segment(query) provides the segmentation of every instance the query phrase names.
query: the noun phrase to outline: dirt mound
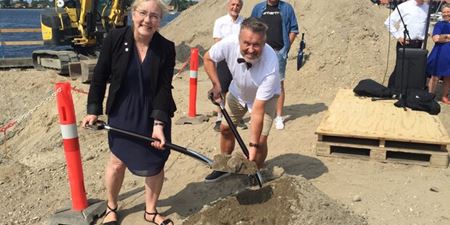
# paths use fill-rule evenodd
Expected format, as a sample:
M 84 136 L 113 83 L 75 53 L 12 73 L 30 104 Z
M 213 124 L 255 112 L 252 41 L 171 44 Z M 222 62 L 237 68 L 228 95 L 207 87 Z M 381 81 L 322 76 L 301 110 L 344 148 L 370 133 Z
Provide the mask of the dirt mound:
M 383 23 L 389 12 L 386 8 L 374 5 L 368 0 L 361 1 L 345 0 L 322 1 L 310 0 L 294 1 L 289 1 L 296 13 L 300 31 L 305 34 L 306 44 L 306 63 L 299 73 L 295 68 L 300 38 L 296 39 L 292 46 L 288 59 L 286 90 L 292 93 L 305 95 L 327 96 L 334 95 L 338 88 L 353 88 L 361 79 L 370 78 L 382 82 L 385 74 L 388 51 L 387 44 L 389 40 L 389 35 L 385 28 Z M 187 10 L 171 23 L 162 29 L 162 33 L 174 40 L 177 46 L 177 58 L 181 64 L 188 58 L 191 47 L 197 47 L 202 55 L 213 44 L 212 33 L 214 20 L 225 13 L 225 7 L 226 1 L 218 0 L 207 0 L 202 2 Z M 245 17 L 250 16 L 253 7 L 260 0 L 247 0 L 240 14 Z M 395 55 L 392 51 L 389 57 L 390 61 L 389 72 L 392 67 L 392 60 Z M 311 88 L 312 84 L 318 88 Z
M 284 176 L 267 184 L 258 190 L 246 190 L 219 200 L 206 207 L 198 213 L 188 218 L 182 225 L 232 225 L 236 224 L 257 225 L 281 224 L 290 225 L 302 224 L 317 225 L 334 225 L 338 224 L 353 225 L 362 225 L 367 224 L 364 218 L 353 214 L 350 210 L 330 198 L 315 187 L 303 177 Z

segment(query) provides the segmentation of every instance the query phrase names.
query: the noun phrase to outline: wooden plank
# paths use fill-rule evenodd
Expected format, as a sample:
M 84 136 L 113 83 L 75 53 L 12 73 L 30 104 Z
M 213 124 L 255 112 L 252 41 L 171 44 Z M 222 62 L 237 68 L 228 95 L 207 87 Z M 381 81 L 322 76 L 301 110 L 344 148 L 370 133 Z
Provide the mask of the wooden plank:
M 2 28 L 1 30 L 0 28 L 0 33 L 20 33 L 27 32 L 32 33 L 41 32 L 41 29 L 39 28 Z
M 446 145 L 436 144 L 416 143 L 412 142 L 390 141 L 386 141 L 383 139 L 370 139 L 350 137 L 332 136 L 324 135 L 320 135 L 321 139 L 317 141 L 332 143 L 355 146 L 361 146 L 367 148 L 372 148 L 376 147 L 385 148 L 391 148 L 411 150 L 417 150 L 426 151 L 424 150 L 439 152 L 447 152 Z
M 42 45 L 45 43 L 42 41 L 0 41 L 0 45 L 9 46 L 17 46 L 34 45 Z
M 379 149 L 387 151 L 393 151 L 409 153 L 416 154 L 430 154 L 445 155 L 449 155 L 447 151 L 435 150 L 429 150 L 413 149 L 394 147 L 388 147 L 382 148 L 375 146 L 367 145 L 355 144 L 347 143 L 327 142 L 319 142 L 317 143 L 322 143 L 325 145 L 330 146 L 345 147 L 361 149 Z
M 389 100 L 373 101 L 369 98 L 363 98 L 355 96 L 351 90 L 343 89 L 338 91 L 335 99 L 320 124 L 316 131 L 317 134 L 324 135 L 373 139 L 379 139 L 397 141 L 445 145 L 450 144 L 450 139 L 446 130 L 438 116 L 434 116 L 424 112 L 410 110 L 404 111 L 403 108 L 398 108 L 393 105 L 396 100 Z
M 316 145 L 316 154 L 320 156 L 326 156 L 348 158 L 369 159 L 384 162 L 397 162 L 407 164 L 411 164 L 442 168 L 448 168 L 449 156 L 447 151 L 433 151 L 409 149 L 393 148 L 383 148 L 372 146 L 363 145 L 325 142 L 319 141 Z

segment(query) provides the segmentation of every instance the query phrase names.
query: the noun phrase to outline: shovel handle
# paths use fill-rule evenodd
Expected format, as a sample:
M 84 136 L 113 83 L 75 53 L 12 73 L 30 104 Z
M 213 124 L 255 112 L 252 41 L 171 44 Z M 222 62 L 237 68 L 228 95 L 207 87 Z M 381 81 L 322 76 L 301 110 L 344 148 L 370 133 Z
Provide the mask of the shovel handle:
M 230 128 L 238 143 L 247 159 L 249 159 L 249 152 L 243 140 L 238 132 L 236 127 L 232 121 L 231 118 L 228 113 L 223 104 L 220 104 L 215 101 L 214 100 L 213 95 L 211 92 L 208 97 L 212 102 L 213 104 L 218 105 Z M 262 177 L 259 171 L 259 170 L 253 175 L 255 176 L 257 181 L 260 188 L 262 187 Z M 224 99 L 223 95 L 221 93 L 221 98 Z
M 117 128 L 112 127 L 107 124 L 104 121 L 98 120 L 97 121 L 94 125 L 88 125 L 86 126 L 90 129 L 97 130 L 102 130 L 104 129 L 131 136 L 152 142 L 156 141 L 160 141 L 159 140 L 154 138 L 145 136 L 124 130 Z M 166 141 L 165 146 L 173 150 L 183 154 L 187 155 L 200 161 L 210 166 L 213 164 L 213 161 L 207 157 L 199 153 L 181 146 L 176 145 Z

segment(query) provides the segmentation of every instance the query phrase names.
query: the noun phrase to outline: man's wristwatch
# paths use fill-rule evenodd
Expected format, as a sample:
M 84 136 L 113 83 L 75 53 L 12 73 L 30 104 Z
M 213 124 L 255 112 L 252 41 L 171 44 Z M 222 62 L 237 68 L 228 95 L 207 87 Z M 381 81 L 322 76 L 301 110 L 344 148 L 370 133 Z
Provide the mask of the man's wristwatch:
M 255 143 L 249 142 L 249 146 L 252 147 L 258 148 L 261 146 L 259 144 Z

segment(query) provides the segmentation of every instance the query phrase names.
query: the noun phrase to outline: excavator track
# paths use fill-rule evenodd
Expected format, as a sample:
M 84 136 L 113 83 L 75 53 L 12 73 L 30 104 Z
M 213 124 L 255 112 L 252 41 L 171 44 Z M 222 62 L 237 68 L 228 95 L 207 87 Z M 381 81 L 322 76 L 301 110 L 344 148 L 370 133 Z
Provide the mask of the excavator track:
M 69 75 L 69 63 L 74 62 L 79 62 L 80 60 L 77 53 L 73 51 L 65 51 L 43 50 L 37 50 L 32 53 L 32 59 L 34 68 L 40 70 L 44 69 L 49 69 L 56 70 L 58 74 L 63 75 Z

